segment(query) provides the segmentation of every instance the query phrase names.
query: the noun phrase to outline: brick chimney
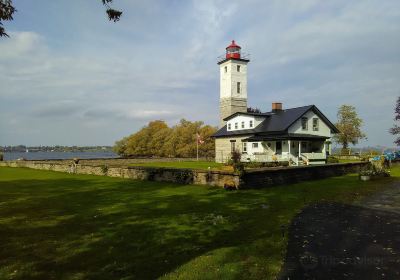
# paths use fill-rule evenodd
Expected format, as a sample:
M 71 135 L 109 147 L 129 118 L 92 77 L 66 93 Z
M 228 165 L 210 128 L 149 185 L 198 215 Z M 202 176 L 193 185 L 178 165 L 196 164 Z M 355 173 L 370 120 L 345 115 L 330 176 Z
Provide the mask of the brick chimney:
M 282 103 L 278 102 L 273 102 L 272 105 L 272 112 L 278 112 L 283 110 L 282 107 Z

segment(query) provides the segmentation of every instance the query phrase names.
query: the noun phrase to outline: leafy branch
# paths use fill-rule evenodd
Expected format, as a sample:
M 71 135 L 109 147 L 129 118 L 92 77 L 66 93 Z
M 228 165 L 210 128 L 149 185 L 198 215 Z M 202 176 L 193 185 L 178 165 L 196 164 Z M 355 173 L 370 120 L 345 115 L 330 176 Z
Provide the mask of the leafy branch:
M 102 0 L 103 5 L 105 5 L 108 9 L 107 8 L 106 12 L 108 16 L 110 21 L 112 21 L 111 20 L 115 22 L 119 21 L 122 14 L 122 11 L 116 10 L 112 8 L 111 8 L 109 4 L 111 4 L 113 0 Z
M 17 11 L 14 6 L 12 2 L 12 0 L 0 0 L 0 37 L 9 37 L 9 35 L 7 34 L 2 21 L 12 21 L 13 19 L 13 14 Z M 114 21 L 115 22 L 119 21 L 122 14 L 122 11 L 116 10 L 111 7 L 110 4 L 112 4 L 113 0 L 101 0 L 104 6 L 108 7 L 107 8 L 106 12 L 110 21 Z

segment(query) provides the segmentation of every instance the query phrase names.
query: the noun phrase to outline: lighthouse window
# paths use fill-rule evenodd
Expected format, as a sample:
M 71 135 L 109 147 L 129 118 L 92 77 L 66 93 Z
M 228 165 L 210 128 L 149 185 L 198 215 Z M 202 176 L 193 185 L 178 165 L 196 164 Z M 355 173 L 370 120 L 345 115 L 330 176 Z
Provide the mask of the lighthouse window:
M 240 72 L 240 65 L 237 65 L 237 72 Z
M 227 73 L 227 66 L 224 67 L 225 73 Z
M 240 91 L 240 82 L 237 82 L 237 92 L 239 95 Z

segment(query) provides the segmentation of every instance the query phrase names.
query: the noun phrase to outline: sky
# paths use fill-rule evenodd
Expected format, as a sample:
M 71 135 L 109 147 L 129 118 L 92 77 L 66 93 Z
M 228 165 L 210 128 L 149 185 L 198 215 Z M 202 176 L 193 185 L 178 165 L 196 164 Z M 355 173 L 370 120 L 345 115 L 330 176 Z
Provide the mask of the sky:
M 394 137 L 387 132 L 394 123 L 394 106 L 400 90 L 400 0 L 331 1 L 297 0 L 224 1 L 154 0 L 139 1 L 115 0 L 112 6 L 123 11 L 122 19 L 117 23 L 109 22 L 100 0 L 85 1 L 77 0 L 13 0 L 17 11 L 12 22 L 3 23 L 11 38 L 0 38 L 0 145 L 112 145 L 115 141 L 135 132 L 152 120 L 161 119 L 174 126 L 182 118 L 194 121 L 201 120 L 208 124 L 217 126 L 219 117 L 219 68 L 216 57 L 223 54 L 227 45 L 234 39 L 251 58 L 248 68 L 248 105 L 269 112 L 272 102 L 282 102 L 285 108 L 314 104 L 333 122 L 337 121 L 336 113 L 341 104 L 353 105 L 364 122 L 363 128 L 369 139 L 361 142 L 360 146 L 393 145 Z

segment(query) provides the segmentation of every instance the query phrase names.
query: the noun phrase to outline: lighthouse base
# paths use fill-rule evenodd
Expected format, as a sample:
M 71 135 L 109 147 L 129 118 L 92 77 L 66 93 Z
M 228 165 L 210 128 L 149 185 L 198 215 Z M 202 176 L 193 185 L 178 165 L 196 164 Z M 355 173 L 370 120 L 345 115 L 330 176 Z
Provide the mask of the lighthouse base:
M 247 99 L 245 98 L 223 98 L 221 99 L 220 100 L 220 128 L 224 126 L 226 123 L 226 121 L 223 121 L 223 119 L 235 113 L 240 112 L 247 112 Z

